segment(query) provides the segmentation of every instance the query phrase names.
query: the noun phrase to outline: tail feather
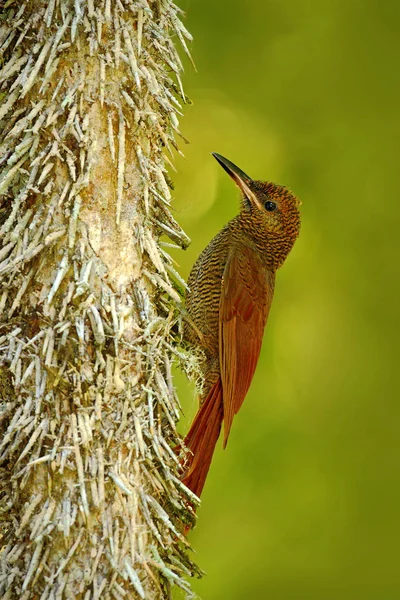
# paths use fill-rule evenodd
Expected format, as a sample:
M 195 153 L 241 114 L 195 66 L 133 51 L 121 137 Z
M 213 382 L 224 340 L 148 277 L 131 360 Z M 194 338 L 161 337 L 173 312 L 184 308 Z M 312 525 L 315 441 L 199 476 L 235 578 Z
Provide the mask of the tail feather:
M 199 410 L 185 439 L 184 444 L 190 451 L 185 473 L 181 481 L 195 494 L 200 498 L 212 459 L 215 446 L 219 436 L 223 419 L 223 412 L 222 389 L 221 380 L 219 379 L 211 389 L 208 395 Z

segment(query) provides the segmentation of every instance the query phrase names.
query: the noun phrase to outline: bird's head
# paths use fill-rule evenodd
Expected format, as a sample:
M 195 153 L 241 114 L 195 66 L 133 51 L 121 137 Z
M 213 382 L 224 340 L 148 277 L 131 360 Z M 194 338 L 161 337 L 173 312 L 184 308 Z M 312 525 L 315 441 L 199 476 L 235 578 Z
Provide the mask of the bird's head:
M 265 240 L 274 240 L 284 245 L 285 257 L 290 250 L 299 234 L 300 228 L 300 216 L 299 207 L 301 203 L 287 188 L 268 182 L 253 180 L 234 164 L 217 153 L 213 153 L 214 157 L 234 181 L 239 188 L 242 196 L 241 221 L 246 229 L 250 228 L 250 234 L 261 243 Z

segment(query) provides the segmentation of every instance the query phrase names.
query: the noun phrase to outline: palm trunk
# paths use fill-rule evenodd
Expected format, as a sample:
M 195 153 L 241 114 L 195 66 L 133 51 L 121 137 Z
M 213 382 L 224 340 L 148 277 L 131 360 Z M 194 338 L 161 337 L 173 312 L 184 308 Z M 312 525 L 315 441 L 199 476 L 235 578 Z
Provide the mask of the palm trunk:
M 181 531 L 189 518 L 188 493 L 177 478 L 177 460 L 171 448 L 180 441 L 175 428 L 180 406 L 171 381 L 171 361 L 179 340 L 179 295 L 170 277 L 176 275 L 159 235 L 166 234 L 183 248 L 189 240 L 171 215 L 165 152 L 177 147 L 178 117 L 184 96 L 180 79 L 181 63 L 170 37 L 175 34 L 185 46 L 186 33 L 172 0 L 2 0 L 0 30 L 0 398 L 2 405 L 0 416 L 0 596 L 6 599 L 111 598 L 168 598 L 174 584 L 192 592 L 184 577 L 198 572 L 187 556 L 188 545 Z

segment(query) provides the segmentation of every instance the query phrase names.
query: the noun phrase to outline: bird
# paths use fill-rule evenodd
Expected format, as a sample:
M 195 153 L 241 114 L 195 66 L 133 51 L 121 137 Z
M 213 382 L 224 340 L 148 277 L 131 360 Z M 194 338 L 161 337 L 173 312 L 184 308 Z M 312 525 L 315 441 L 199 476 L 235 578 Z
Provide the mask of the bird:
M 284 263 L 300 232 L 300 202 L 288 188 L 270 182 L 254 180 L 228 159 L 217 153 L 211 153 L 239 188 L 241 197 L 240 212 L 223 227 L 200 254 L 189 275 L 185 300 L 187 319 L 184 326 L 184 338 L 190 346 L 199 348 L 204 359 L 199 362 L 203 382 L 199 400 L 199 409 L 184 440 L 186 452 L 181 472 L 181 482 L 197 496 L 201 496 L 221 428 L 224 422 L 223 447 L 226 447 L 234 417 L 239 411 L 250 386 L 260 354 L 264 331 L 273 298 L 276 272 Z

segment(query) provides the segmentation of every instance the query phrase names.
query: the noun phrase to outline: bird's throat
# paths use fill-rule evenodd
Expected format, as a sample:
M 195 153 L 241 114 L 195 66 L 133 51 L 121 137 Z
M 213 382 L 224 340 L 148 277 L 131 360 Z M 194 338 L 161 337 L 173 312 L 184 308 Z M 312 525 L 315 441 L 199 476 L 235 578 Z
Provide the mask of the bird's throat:
M 291 236 L 284 232 L 278 229 L 267 229 L 263 226 L 255 227 L 254 222 L 248 219 L 241 213 L 230 222 L 231 236 L 240 243 L 244 243 L 249 244 L 255 248 L 265 264 L 267 270 L 274 272 L 283 265 L 296 240 L 296 236 Z

